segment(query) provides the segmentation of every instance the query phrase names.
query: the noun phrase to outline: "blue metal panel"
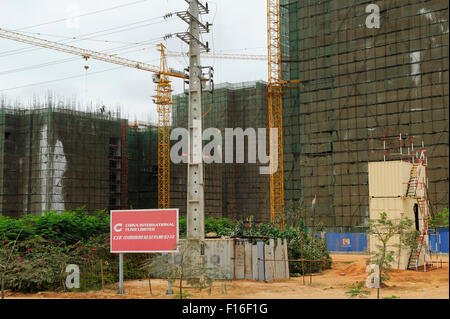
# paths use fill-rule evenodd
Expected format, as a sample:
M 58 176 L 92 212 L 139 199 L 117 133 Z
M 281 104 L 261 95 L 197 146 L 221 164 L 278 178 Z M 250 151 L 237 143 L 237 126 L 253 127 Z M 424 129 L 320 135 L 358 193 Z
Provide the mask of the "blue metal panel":
M 346 252 L 344 251 L 355 252 L 363 252 L 367 250 L 367 235 L 364 233 L 326 233 L 326 239 L 329 252 L 330 251 L 341 251 Z
M 449 229 L 447 228 L 441 228 L 439 232 L 436 236 L 433 231 L 429 231 L 429 246 L 431 251 L 434 252 L 439 251 L 439 238 L 440 240 L 441 252 L 444 253 L 449 253 Z

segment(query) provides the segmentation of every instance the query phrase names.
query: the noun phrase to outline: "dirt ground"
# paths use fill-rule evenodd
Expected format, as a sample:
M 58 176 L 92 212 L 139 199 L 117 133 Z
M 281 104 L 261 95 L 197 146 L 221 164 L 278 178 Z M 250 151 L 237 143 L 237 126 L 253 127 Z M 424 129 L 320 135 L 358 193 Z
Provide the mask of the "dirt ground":
M 348 298 L 347 292 L 352 284 L 366 279 L 367 275 L 365 271 L 367 255 L 332 255 L 333 261 L 332 269 L 327 270 L 320 274 L 312 275 L 312 285 L 310 285 L 310 275 L 303 278 L 294 278 L 267 283 L 247 280 L 236 280 L 231 282 L 223 281 L 215 282 L 211 290 L 204 290 L 200 292 L 197 288 L 185 288 L 189 299 L 333 299 L 344 299 Z M 380 298 L 386 298 L 394 296 L 404 299 L 449 299 L 449 258 L 444 256 L 442 267 L 425 272 L 421 271 L 402 271 L 396 270 L 391 274 L 391 278 L 387 283 L 388 287 L 380 289 Z M 102 299 L 170 299 L 174 296 L 166 296 L 167 280 L 151 279 L 152 292 L 150 296 L 149 280 L 142 280 L 128 281 L 124 283 L 125 295 L 117 295 L 117 288 L 107 288 L 103 291 L 96 291 L 77 293 L 66 293 L 44 292 L 33 294 L 23 294 L 7 292 L 6 298 L 39 298 Z M 376 289 L 367 289 L 371 291 L 368 299 L 377 299 Z M 174 290 L 178 284 L 178 280 L 174 285 Z

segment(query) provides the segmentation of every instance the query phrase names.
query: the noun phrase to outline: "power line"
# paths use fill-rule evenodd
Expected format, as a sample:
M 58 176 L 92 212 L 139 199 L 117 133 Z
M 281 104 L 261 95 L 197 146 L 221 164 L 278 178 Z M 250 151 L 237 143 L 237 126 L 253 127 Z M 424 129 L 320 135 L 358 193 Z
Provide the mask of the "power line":
M 127 67 L 125 66 L 118 66 L 120 67 L 116 67 L 99 71 L 92 72 L 87 74 L 82 74 L 63 78 L 52 80 L 34 83 L 16 87 L 4 89 L 0 89 L 0 92 L 2 92 L 14 90 L 24 88 L 46 84 L 51 83 L 63 81 L 71 79 L 83 77 L 98 74 L 103 73 L 120 69 L 125 68 Z M 145 63 L 148 63 L 153 62 L 158 60 L 160 59 L 153 59 L 155 60 L 145 61 Z
M 148 1 L 149 0 L 139 0 L 141 1 L 137 1 L 125 4 L 112 7 L 87 13 L 76 16 L 71 17 L 76 18 L 83 17 L 96 14 L 121 8 L 134 5 L 140 3 Z M 62 18 L 64 19 L 59 19 L 42 23 L 13 30 L 14 31 L 20 31 L 37 27 L 56 23 L 62 22 L 67 20 L 67 18 Z
M 25 33 L 32 34 L 38 36 L 45 36 L 63 39 L 69 40 L 86 41 L 102 42 L 107 43 L 111 43 L 130 44 L 139 44 L 139 42 L 130 42 L 114 40 L 99 39 L 91 38 L 82 38 L 75 36 L 74 37 L 58 35 L 45 33 L 35 32 L 24 31 L 21 33 Z
M 136 29 L 165 22 L 166 21 L 162 21 L 141 25 L 140 25 L 113 32 L 102 34 L 106 32 L 113 30 L 120 29 L 125 27 L 142 23 L 163 18 L 164 17 L 159 17 L 155 18 L 147 19 L 141 21 L 123 25 L 103 30 L 80 35 L 77 37 L 83 37 L 97 34 L 97 36 L 104 36 Z M 37 50 L 41 50 L 43 48 L 37 48 L 33 46 L 28 46 L 22 48 L 6 51 L 0 52 L 0 58 L 29 52 Z M 61 43 L 67 44 L 77 42 L 82 40 L 73 40 L 71 41 L 58 41 Z M 84 41 L 88 39 L 83 39 Z M 176 18 L 171 18 L 174 19 Z M 91 37 L 94 38 L 96 37 Z

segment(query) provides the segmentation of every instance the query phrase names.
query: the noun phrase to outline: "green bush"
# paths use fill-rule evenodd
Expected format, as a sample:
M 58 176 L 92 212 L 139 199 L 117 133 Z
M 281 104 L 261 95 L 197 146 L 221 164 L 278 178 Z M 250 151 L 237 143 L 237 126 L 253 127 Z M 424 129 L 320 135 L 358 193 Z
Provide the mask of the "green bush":
M 104 283 L 106 285 L 118 282 L 118 255 L 109 253 L 109 237 L 106 233 L 72 245 L 65 245 L 40 238 L 36 238 L 18 241 L 13 253 L 11 265 L 5 273 L 5 289 L 27 293 L 49 290 L 54 291 L 66 291 L 65 282 L 66 276 L 65 269 L 68 264 L 77 264 L 80 268 L 80 288 L 72 291 L 79 291 L 98 290 L 102 288 L 101 273 L 101 263 L 103 267 Z M 146 273 L 141 267 L 147 256 L 140 254 L 125 254 L 124 259 L 124 279 L 129 280 L 146 278 Z M 11 241 L 0 241 L 0 263 L 6 263 L 6 259 L 1 256 L 9 257 L 11 250 Z
M 35 292 L 41 290 L 60 290 L 63 286 L 65 275 L 64 273 L 66 265 L 69 263 L 70 255 L 67 247 L 64 247 L 59 244 L 52 243 L 40 238 L 36 238 L 23 241 L 18 241 L 12 255 L 13 262 L 11 271 L 5 274 L 5 281 L 6 289 L 10 289 L 14 291 L 31 292 Z M 12 247 L 3 246 L 0 249 L 12 250 Z
M 219 236 L 230 236 L 233 232 L 236 223 L 231 220 L 227 218 L 223 218 L 217 219 L 213 217 L 206 215 L 205 222 L 205 234 L 211 233 L 215 233 Z M 185 238 L 187 234 L 187 218 L 182 216 L 179 220 L 179 232 L 181 238 Z
M 63 213 L 52 212 L 48 212 L 41 216 L 27 215 L 17 219 L 3 216 L 0 216 L 0 235 L 10 240 L 14 240 L 21 231 L 19 240 L 25 240 L 37 237 L 46 239 L 50 241 L 63 243 L 71 245 L 79 241 L 85 240 L 95 235 L 109 233 L 109 213 L 105 211 L 101 211 L 97 212 L 93 215 L 89 215 L 85 208 L 81 208 L 74 211 L 62 212 Z

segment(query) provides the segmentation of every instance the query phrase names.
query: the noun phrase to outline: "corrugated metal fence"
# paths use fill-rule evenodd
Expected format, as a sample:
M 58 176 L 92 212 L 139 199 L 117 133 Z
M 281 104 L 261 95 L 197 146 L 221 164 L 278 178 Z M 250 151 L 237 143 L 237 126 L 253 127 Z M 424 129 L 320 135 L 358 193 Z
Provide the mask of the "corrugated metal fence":
M 327 242 L 328 250 L 332 252 L 359 252 L 363 253 L 368 251 L 367 242 L 367 233 L 326 233 L 325 236 Z M 429 246 L 431 251 L 435 252 L 439 250 L 439 244 L 442 253 L 449 253 L 449 228 L 441 228 L 437 235 L 430 233 L 429 238 Z
M 329 251 L 350 252 L 365 252 L 367 249 L 367 235 L 364 233 L 326 233 L 325 236 L 327 243 L 328 249 Z
M 441 228 L 438 234 L 436 235 L 432 232 L 429 236 L 429 242 L 430 250 L 433 252 L 439 251 L 439 245 L 441 248 L 441 252 L 444 253 L 449 253 L 449 229 L 447 228 Z

